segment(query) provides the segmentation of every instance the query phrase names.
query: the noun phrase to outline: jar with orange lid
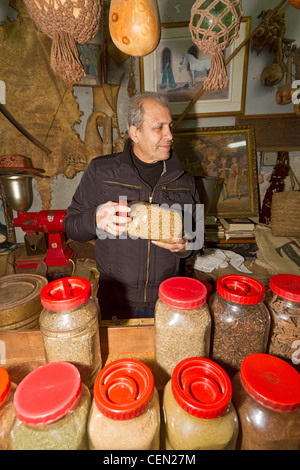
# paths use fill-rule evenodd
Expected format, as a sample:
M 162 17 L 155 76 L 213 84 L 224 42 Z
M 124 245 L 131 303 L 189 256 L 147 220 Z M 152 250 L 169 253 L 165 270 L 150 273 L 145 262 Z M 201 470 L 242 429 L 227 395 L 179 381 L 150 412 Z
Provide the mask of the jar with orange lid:
M 158 394 L 154 386 L 154 381 L 152 373 L 148 367 L 140 361 L 133 359 L 119 359 L 108 364 L 99 372 L 94 385 L 94 395 L 88 423 L 89 450 L 159 450 L 160 414 Z
M 43 308 L 40 317 L 40 327 L 47 362 L 65 361 L 73 363 L 77 367 L 80 373 L 82 381 L 90 388 L 91 388 L 98 373 L 102 366 L 99 330 L 99 307 L 91 298 L 91 286 L 89 281 L 84 278 L 78 277 L 66 277 L 51 282 L 44 287 L 41 292 L 41 301 Z
M 11 431 L 10 446 L 12 450 L 87 450 L 87 435 L 86 428 L 90 405 L 90 393 L 87 387 L 81 381 L 78 369 L 72 364 L 65 362 L 54 362 L 40 366 L 29 373 L 20 383 L 14 395 L 14 406 L 16 417 L 14 425 Z
M 240 434 L 238 438 L 237 449 L 244 450 L 300 450 L 300 374 L 287 362 L 275 356 L 268 354 L 254 354 L 246 357 L 243 361 L 239 372 L 232 378 L 233 394 L 233 402 L 239 418 L 240 426 Z
M 211 359 L 218 363 L 228 373 L 230 377 L 236 373 L 239 369 L 242 361 L 247 355 L 255 353 L 265 353 L 267 349 L 271 321 L 269 312 L 264 302 L 266 290 L 264 285 L 257 280 L 244 275 L 226 275 L 219 278 L 216 285 L 216 291 L 210 298 L 209 305 L 212 318 L 212 330 Z
M 300 276 L 291 274 L 278 274 L 270 277 L 269 288 L 266 297 L 265 302 L 271 314 L 271 331 L 268 352 L 287 361 L 300 372 Z
M 15 417 L 13 401 L 14 394 L 17 387 L 17 385 L 11 382 L 10 377 L 8 371 L 4 368 L 0 366 L 0 450 L 9 450 L 9 444 L 10 432 L 14 423 Z
M 163 397 L 163 413 L 164 417 L 162 437 L 163 446 L 165 450 L 234 450 L 238 433 L 238 421 L 236 412 L 231 401 L 232 389 L 230 379 L 224 370 L 214 362 L 206 358 L 186 358 L 176 366 L 173 372 L 172 377 L 165 387 Z
M 163 389 L 166 384 L 170 379 L 175 366 L 183 359 L 194 356 L 209 357 L 211 325 L 211 318 L 207 302 L 207 288 L 201 281 L 193 278 L 183 277 L 173 277 L 162 282 L 159 287 L 159 297 L 156 303 L 155 310 L 154 325 L 155 347 L 155 357 L 154 374 L 156 386 L 159 390 Z

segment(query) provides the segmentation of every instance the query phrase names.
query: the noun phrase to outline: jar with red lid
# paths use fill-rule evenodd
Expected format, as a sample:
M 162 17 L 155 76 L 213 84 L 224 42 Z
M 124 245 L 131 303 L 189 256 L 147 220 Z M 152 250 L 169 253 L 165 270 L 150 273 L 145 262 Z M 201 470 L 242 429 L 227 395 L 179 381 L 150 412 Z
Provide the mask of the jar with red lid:
M 82 383 L 78 369 L 72 364 L 65 362 L 53 362 L 41 366 L 29 373 L 20 383 L 14 395 L 14 406 L 16 418 L 10 437 L 10 450 L 87 450 L 87 423 L 90 406 L 90 393 L 87 387 Z
M 229 377 L 221 367 L 209 359 L 196 357 L 184 359 L 176 366 L 173 372 L 172 377 L 165 387 L 163 397 L 163 413 L 164 417 L 162 439 L 164 449 L 169 450 L 234 450 L 238 433 L 238 417 L 231 401 L 232 393 L 232 387 Z
M 4 368 L 0 366 L 0 450 L 9 450 L 9 444 L 10 432 L 14 423 L 15 417 L 13 401 L 14 394 L 17 387 L 17 385 L 11 382 L 8 371 Z
M 233 402 L 239 418 L 240 430 L 236 449 L 245 450 L 300 450 L 300 374 L 287 362 L 275 356 L 261 353 L 247 356 L 243 361 L 239 372 L 232 378 L 233 394 Z
M 278 274 L 270 277 L 269 288 L 266 297 L 265 302 L 271 314 L 271 331 L 268 352 L 287 361 L 292 365 L 300 372 L 300 276 L 289 274 Z
M 159 450 L 160 423 L 160 414 L 158 393 L 154 385 L 154 379 L 151 371 L 145 364 L 138 360 L 132 359 L 119 359 L 108 364 L 99 372 L 94 385 L 94 395 L 88 423 L 89 450 Z
M 207 288 L 201 281 L 193 278 L 183 277 L 174 277 L 166 280 L 161 283 L 159 289 L 159 297 L 156 303 L 155 310 L 154 324 L 155 346 L 155 358 L 154 373 L 156 386 L 159 390 L 163 389 L 166 384 L 170 379 L 175 366 L 183 359 L 194 356 L 208 357 L 209 353 L 211 326 L 211 319 L 207 301 Z
M 228 373 L 230 377 L 239 370 L 242 361 L 247 355 L 255 353 L 265 353 L 267 349 L 270 327 L 270 315 L 264 301 L 266 290 L 264 285 L 257 280 L 243 275 L 226 275 L 219 278 L 216 285 L 216 291 L 211 297 L 209 303 L 212 320 L 212 330 L 211 359 L 217 362 Z
M 41 301 L 43 308 L 40 317 L 40 325 L 45 353 L 46 361 L 50 362 L 65 361 L 73 363 L 78 369 L 81 375 L 82 381 L 90 388 L 91 388 L 98 373 L 102 366 L 99 330 L 99 307 L 91 298 L 91 286 L 89 281 L 80 277 L 66 277 L 51 282 L 42 289 L 41 294 Z

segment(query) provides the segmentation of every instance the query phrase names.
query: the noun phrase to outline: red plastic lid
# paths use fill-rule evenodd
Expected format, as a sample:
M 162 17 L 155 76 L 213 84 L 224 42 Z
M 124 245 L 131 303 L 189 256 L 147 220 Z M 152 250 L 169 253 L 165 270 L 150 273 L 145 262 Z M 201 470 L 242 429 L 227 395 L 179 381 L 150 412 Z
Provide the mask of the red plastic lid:
M 82 385 L 78 369 L 70 363 L 64 362 L 53 362 L 41 366 L 34 370 L 25 377 L 18 386 L 14 396 L 14 401 L 15 413 L 21 422 L 29 426 L 41 426 L 55 422 L 65 416 L 67 412 L 73 408 L 80 394 Z
M 41 304 L 46 308 L 52 310 L 61 310 L 73 308 L 81 305 L 89 299 L 91 294 L 91 287 L 90 283 L 87 279 L 79 277 L 67 277 L 58 279 L 47 284 L 41 291 Z
M 225 371 L 217 364 L 209 359 L 197 357 L 194 357 L 185 359 L 178 363 L 173 372 L 172 377 L 172 391 L 175 399 L 185 412 L 197 417 L 207 419 L 212 419 L 223 415 L 226 411 L 230 402 L 232 394 L 232 388 L 230 380 Z
M 201 306 L 206 301 L 207 295 L 207 288 L 201 281 L 193 278 L 183 277 L 173 277 L 162 282 L 159 287 L 159 297 L 161 301 L 170 306 L 180 309 L 192 309 Z
M 255 279 L 242 275 L 225 275 L 218 279 L 216 288 L 218 293 L 224 298 L 228 300 L 239 304 L 250 305 L 257 304 L 263 301 L 265 296 L 266 290 L 265 286 L 260 282 Z
M 112 362 L 105 366 L 99 373 L 94 384 L 94 396 L 96 404 L 100 412 L 107 417 L 116 420 L 126 420 L 134 418 L 142 414 L 147 407 L 151 398 L 154 388 L 154 381 L 152 373 L 148 367 L 143 363 L 134 359 L 121 359 Z
M 0 367 L 0 406 L 3 404 L 7 397 L 9 393 L 11 386 L 10 378 L 8 373 L 7 370 L 2 367 Z
M 271 277 L 269 285 L 270 289 L 276 294 L 286 299 L 291 300 L 296 302 L 300 302 L 300 275 L 284 274 L 278 274 Z
M 264 406 L 273 410 L 281 412 L 291 412 L 300 408 L 300 375 L 295 368 L 280 358 L 268 354 L 258 353 L 247 356 L 242 362 L 240 370 L 240 376 L 241 382 L 248 394 L 258 402 Z

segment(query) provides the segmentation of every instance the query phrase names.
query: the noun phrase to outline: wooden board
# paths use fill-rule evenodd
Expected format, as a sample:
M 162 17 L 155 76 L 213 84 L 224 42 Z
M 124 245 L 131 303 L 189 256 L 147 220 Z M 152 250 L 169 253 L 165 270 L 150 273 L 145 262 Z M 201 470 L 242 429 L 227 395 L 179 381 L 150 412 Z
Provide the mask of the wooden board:
M 101 346 L 101 353 L 103 365 L 114 360 L 124 357 L 134 357 L 144 362 L 152 369 L 154 357 L 154 331 L 153 324 L 144 324 L 146 325 L 136 326 L 122 326 L 100 327 L 99 329 Z M 0 366 L 4 367 L 9 371 L 12 382 L 18 383 L 32 370 L 46 362 L 41 334 L 40 330 L 33 330 L 29 331 L 12 331 L 0 332 Z
M 296 151 L 300 150 L 300 117 L 293 114 L 275 114 L 271 115 L 247 115 L 237 116 L 236 121 L 236 126 L 254 126 L 255 132 L 256 150 L 261 152 L 280 151 Z

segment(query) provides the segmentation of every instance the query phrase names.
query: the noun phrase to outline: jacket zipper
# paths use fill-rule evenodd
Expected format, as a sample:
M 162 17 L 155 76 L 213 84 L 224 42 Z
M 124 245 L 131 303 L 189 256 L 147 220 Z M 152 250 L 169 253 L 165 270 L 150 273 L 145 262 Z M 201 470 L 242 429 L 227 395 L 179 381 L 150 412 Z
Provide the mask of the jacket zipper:
M 151 248 L 150 240 L 148 240 L 148 246 L 147 263 L 146 280 L 144 288 L 144 302 L 147 302 L 147 294 L 146 294 L 148 282 L 149 280 L 149 275 L 150 255 L 150 246 Z M 166 183 L 161 183 L 156 185 L 153 189 L 151 194 L 149 194 L 149 203 L 152 203 L 154 192 L 157 187 L 160 186 L 171 183 L 172 182 L 178 179 L 184 172 L 185 171 L 181 171 L 177 177 L 171 180 Z M 177 190 L 181 188 L 176 188 Z
M 103 182 L 106 183 L 114 184 L 118 184 L 122 186 L 131 187 L 138 189 L 141 189 L 142 187 L 143 186 L 133 185 L 127 184 L 115 181 L 104 180 Z

